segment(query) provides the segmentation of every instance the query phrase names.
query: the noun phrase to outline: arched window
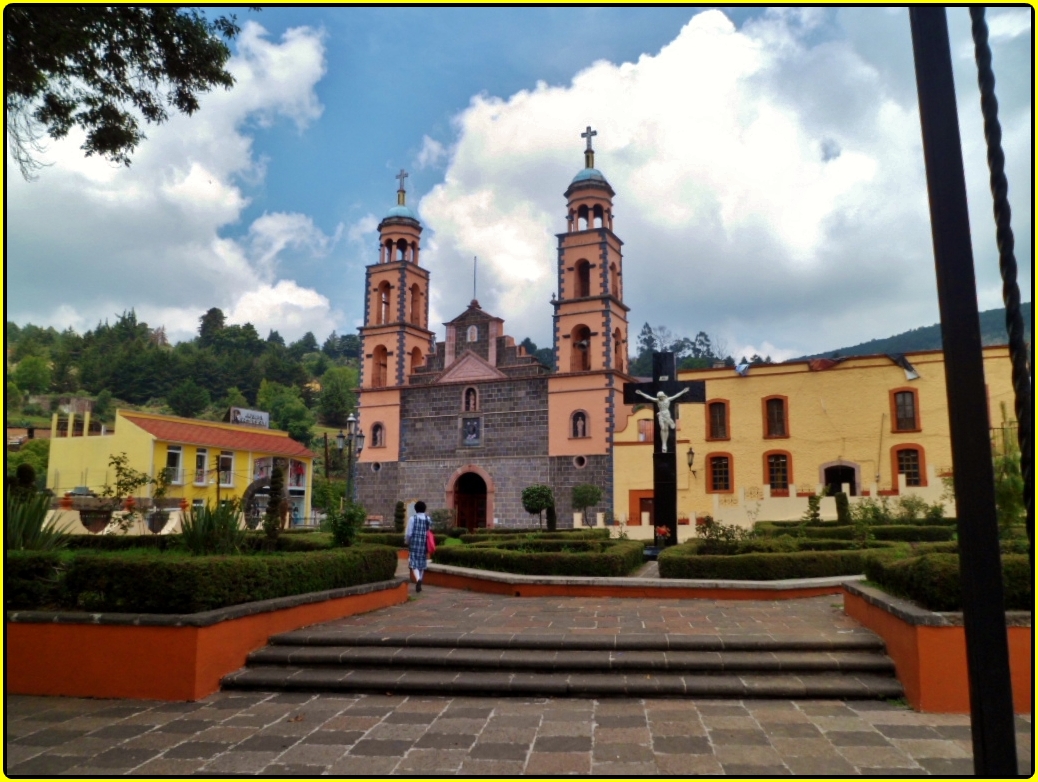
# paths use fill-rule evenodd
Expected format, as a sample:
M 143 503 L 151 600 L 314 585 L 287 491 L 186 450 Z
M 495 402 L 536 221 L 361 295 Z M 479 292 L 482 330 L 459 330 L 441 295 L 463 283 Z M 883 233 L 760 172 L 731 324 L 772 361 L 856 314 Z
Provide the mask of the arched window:
M 590 339 L 591 333 L 589 327 L 582 325 L 577 325 L 571 333 L 571 354 L 570 371 L 574 372 L 587 371 L 591 370 L 590 349 Z
M 587 297 L 591 295 L 591 265 L 587 260 L 581 259 L 575 264 L 575 293 L 576 297 Z
M 763 399 L 764 415 L 764 438 L 789 438 L 788 399 L 784 396 L 775 396 Z
M 593 220 L 593 228 L 602 228 L 604 224 L 603 217 L 603 208 L 599 205 L 595 205 L 592 210 Z
M 420 348 L 416 347 L 412 349 L 410 357 L 410 373 L 413 374 L 421 367 L 424 362 L 423 354 Z
M 578 208 L 577 217 L 577 230 L 587 230 L 589 226 L 589 211 L 587 205 L 583 205 Z
M 479 409 L 478 400 L 478 391 L 473 387 L 467 387 L 463 394 L 463 410 L 466 412 L 476 411 Z
M 734 472 L 732 455 L 728 453 L 709 453 L 705 461 L 707 466 L 706 487 L 706 493 L 732 493 L 734 485 Z
M 422 306 L 421 302 L 422 296 L 420 286 L 416 283 L 410 287 L 410 303 L 409 322 L 416 325 L 421 326 Z
M 372 425 L 371 434 L 371 447 L 385 447 L 385 427 L 380 423 L 376 423 Z
M 382 262 L 385 263 L 391 262 L 393 259 L 393 245 L 392 240 L 387 240 L 383 247 L 382 258 Z
M 571 438 L 584 438 L 589 437 L 588 420 L 587 414 L 583 411 L 575 411 L 571 417 Z
M 407 261 L 407 256 L 408 246 L 406 240 L 402 239 L 399 239 L 396 244 L 397 254 L 396 261 Z
M 474 342 L 478 341 L 478 327 L 475 325 L 470 325 L 467 330 L 467 342 Z
M 385 346 L 378 345 L 373 349 L 371 369 L 371 386 L 377 388 L 386 386 L 388 377 L 388 352 Z
M 623 340 L 620 329 L 615 329 L 613 335 L 614 369 L 620 372 L 625 372 Z
M 927 485 L 924 451 L 922 447 L 916 444 L 898 444 L 891 449 L 893 478 L 892 485 L 894 489 L 898 490 L 900 486 L 899 475 L 905 475 L 905 486 L 910 487 L 923 487 Z
M 912 432 L 921 430 L 919 417 L 918 394 L 917 390 L 913 388 L 899 388 L 891 391 L 890 396 L 892 431 L 897 432 Z
M 729 419 L 729 400 L 712 400 L 706 405 L 707 419 L 707 440 L 730 440 Z
M 390 322 L 390 302 L 391 286 L 388 281 L 384 281 L 377 287 L 376 298 L 376 302 L 375 325 L 381 325 Z
M 622 298 L 619 287 L 619 276 L 617 267 L 615 263 L 611 263 L 609 268 L 610 278 L 610 293 L 617 298 Z
M 776 497 L 789 496 L 789 486 L 793 483 L 792 458 L 787 451 L 772 451 L 764 454 L 764 481 L 771 487 L 771 495 Z

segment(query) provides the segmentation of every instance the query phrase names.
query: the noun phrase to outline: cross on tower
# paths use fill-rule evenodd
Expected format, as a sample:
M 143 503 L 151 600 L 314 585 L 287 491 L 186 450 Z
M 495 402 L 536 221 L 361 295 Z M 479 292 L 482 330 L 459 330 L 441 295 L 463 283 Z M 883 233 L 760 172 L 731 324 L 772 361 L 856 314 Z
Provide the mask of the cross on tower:
M 409 177 L 409 174 L 402 168 L 396 178 L 400 181 L 399 190 L 403 191 L 406 190 L 405 185 L 405 179 Z
M 681 403 L 706 403 L 705 383 L 701 381 L 677 381 L 675 355 L 670 352 L 653 352 L 653 380 L 646 383 L 624 383 L 623 388 L 623 403 L 628 404 L 643 404 L 647 397 L 656 402 L 657 424 L 654 428 L 653 478 L 654 494 L 653 502 L 654 526 L 666 526 L 670 531 L 666 545 L 674 545 L 677 541 L 677 472 L 675 427 L 670 424 L 677 420 L 677 405 Z M 665 405 L 658 399 L 661 392 L 665 398 Z
M 590 152 L 594 150 L 592 150 L 592 138 L 597 135 L 597 131 L 592 130 L 591 125 L 587 126 L 587 127 L 585 132 L 581 134 L 581 137 L 586 139 L 587 141 L 586 151 Z

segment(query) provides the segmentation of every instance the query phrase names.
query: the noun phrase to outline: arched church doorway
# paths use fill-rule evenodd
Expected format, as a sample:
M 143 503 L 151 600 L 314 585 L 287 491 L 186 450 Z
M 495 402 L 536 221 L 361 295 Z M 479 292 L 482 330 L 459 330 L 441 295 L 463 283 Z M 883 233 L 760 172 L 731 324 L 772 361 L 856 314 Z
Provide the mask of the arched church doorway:
M 465 528 L 470 531 L 487 526 L 487 483 L 479 474 L 472 472 L 467 472 L 459 477 L 454 487 L 454 496 L 457 519 L 457 526 Z
M 843 491 L 842 484 L 849 484 L 849 496 L 857 496 L 857 471 L 853 466 L 847 465 L 834 465 L 825 468 L 823 474 L 828 496 L 832 496 Z

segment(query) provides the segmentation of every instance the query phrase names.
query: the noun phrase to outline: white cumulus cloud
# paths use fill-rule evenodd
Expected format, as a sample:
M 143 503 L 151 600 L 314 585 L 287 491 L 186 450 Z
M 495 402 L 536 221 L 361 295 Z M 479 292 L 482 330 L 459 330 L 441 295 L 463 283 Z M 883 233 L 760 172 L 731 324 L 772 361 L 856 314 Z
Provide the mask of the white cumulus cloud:
M 886 68 L 888 52 L 866 47 L 838 27 L 845 19 L 824 9 L 772 11 L 738 29 L 720 10 L 699 13 L 660 51 L 627 63 L 596 62 L 564 85 L 540 84 L 505 98 L 479 94 L 454 120 L 456 131 L 444 179 L 421 200 L 420 215 L 433 234 L 422 259 L 432 272 L 434 316 L 442 322 L 462 311 L 470 295 L 472 255 L 480 258 L 479 298 L 484 308 L 506 319 L 509 333 L 546 345 L 551 339 L 550 295 L 556 288 L 556 233 L 565 230 L 563 189 L 583 164 L 582 130 L 590 123 L 595 129 L 596 164 L 616 190 L 614 231 L 624 240 L 625 297 L 634 334 L 645 320 L 690 335 L 702 329 L 776 358 L 853 343 L 936 320 L 937 310 L 924 169 L 915 99 Z M 868 21 L 885 34 L 891 48 L 909 44 L 906 13 L 876 13 Z
M 242 185 L 261 183 L 266 164 L 253 153 L 249 127 L 289 121 L 300 133 L 322 114 L 315 87 L 326 69 L 321 32 L 306 28 L 290 29 L 276 42 L 254 21 L 244 25 L 228 67 L 237 82 L 231 90 L 217 90 L 201 97 L 201 109 L 191 117 L 174 114 L 166 124 L 146 127 L 148 137 L 135 152 L 131 168 L 115 166 L 97 157 L 83 157 L 81 133 L 51 144 L 43 158 L 51 164 L 33 184 L 15 176 L 8 176 L 8 319 L 83 329 L 132 307 L 152 326 L 165 325 L 171 339 L 189 338 L 197 329 L 199 316 L 212 305 L 223 308 L 232 322 L 252 318 L 292 339 L 309 330 L 328 331 L 333 316 L 327 298 L 297 285 L 282 261 L 287 257 L 318 258 L 330 254 L 344 228 L 340 224 L 329 236 L 303 214 L 267 213 L 253 221 L 240 241 L 220 235 L 239 220 L 249 201 Z

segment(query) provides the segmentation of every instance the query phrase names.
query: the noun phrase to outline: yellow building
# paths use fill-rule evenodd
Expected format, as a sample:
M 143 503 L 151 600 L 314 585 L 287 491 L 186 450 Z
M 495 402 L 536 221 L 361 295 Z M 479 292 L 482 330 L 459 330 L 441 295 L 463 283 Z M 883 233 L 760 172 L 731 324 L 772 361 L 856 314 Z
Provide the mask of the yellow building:
M 90 425 L 89 413 L 79 422 L 74 414 L 60 420 L 57 414 L 53 417 L 47 485 L 59 497 L 81 486 L 96 493 L 107 483 L 114 484 L 115 476 L 108 463 L 111 456 L 126 452 L 129 467 L 154 477 L 164 470 L 168 482 L 167 499 L 181 501 L 181 507 L 215 504 L 216 500 L 241 499 L 248 494 L 261 498 L 275 464 L 284 468 L 292 519 L 304 520 L 309 516 L 311 503 L 313 453 L 281 431 L 252 426 L 118 410 L 114 430 Z M 144 496 L 151 497 L 150 488 Z
M 807 497 L 827 489 L 831 495 L 842 490 L 854 498 L 910 494 L 932 502 L 947 500 L 946 511 L 953 512 L 942 477 L 953 474 L 943 352 L 937 350 L 906 354 L 903 364 L 883 355 L 837 359 L 817 359 L 751 367 L 742 375 L 732 367 L 678 372 L 680 380 L 701 380 L 706 382 L 706 405 L 681 405 L 677 431 L 679 520 L 709 515 L 722 522 L 749 526 L 756 520 L 798 519 L 807 510 Z M 619 409 L 614 437 L 614 513 L 627 521 L 636 537 L 651 537 L 653 495 L 652 462 L 654 407 L 629 406 Z M 1010 360 L 1007 346 L 984 348 L 988 411 L 977 411 L 995 425 L 1001 424 L 1001 404 L 1013 409 Z M 822 499 L 822 518 L 835 518 L 835 501 L 830 495 Z M 694 535 L 694 525 L 679 525 L 679 541 Z M 695 451 L 692 469 L 686 468 L 688 449 Z

